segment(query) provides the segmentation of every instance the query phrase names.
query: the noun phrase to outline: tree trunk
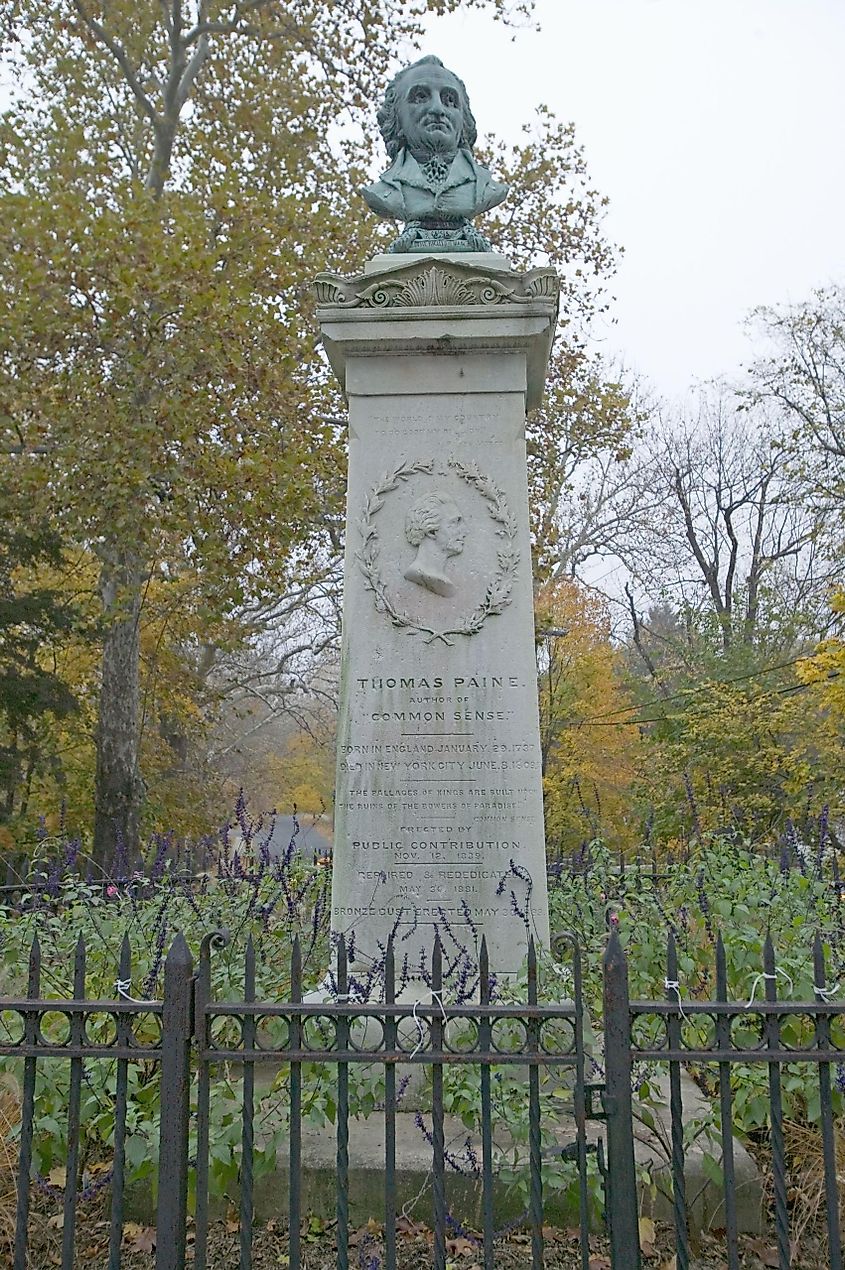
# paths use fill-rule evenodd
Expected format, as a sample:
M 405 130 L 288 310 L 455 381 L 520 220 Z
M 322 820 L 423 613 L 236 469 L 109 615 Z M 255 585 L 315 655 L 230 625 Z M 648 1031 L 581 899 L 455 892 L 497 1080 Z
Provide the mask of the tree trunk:
M 122 552 L 106 560 L 103 565 L 100 583 L 105 628 L 104 635 L 97 741 L 93 859 L 105 872 L 111 869 L 119 850 L 127 862 L 136 860 L 139 850 L 139 825 L 144 789 L 139 767 L 140 719 L 139 665 L 140 661 L 140 616 L 142 592 L 142 573 L 139 563 L 130 552 Z

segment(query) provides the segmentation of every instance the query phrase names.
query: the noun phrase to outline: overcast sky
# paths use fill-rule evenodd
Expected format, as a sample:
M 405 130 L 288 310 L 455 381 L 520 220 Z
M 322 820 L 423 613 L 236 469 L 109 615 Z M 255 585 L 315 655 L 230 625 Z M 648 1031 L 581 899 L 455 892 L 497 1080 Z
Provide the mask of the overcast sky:
M 814 287 L 845 278 L 845 0 L 536 0 L 541 32 L 507 30 L 487 16 L 469 13 L 431 21 L 423 52 L 437 54 L 466 81 L 479 129 L 512 140 L 540 102 L 575 123 L 596 186 L 611 199 L 605 230 L 626 250 L 614 286 L 616 324 L 603 331 L 607 352 L 617 352 L 663 394 L 678 395 L 695 379 L 736 372 L 751 348 L 741 328 L 742 316 L 756 304 L 804 299 Z

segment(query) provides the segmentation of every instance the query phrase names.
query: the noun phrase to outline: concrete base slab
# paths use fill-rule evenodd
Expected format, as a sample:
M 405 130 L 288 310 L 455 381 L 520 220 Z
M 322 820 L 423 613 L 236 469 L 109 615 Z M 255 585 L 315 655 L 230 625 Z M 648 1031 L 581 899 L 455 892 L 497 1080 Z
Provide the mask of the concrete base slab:
M 377 1115 L 349 1122 L 350 1212 L 354 1223 L 381 1216 L 384 1206 L 384 1117 Z M 670 1141 L 668 1078 L 665 1082 L 665 1108 L 657 1106 L 654 1130 L 640 1120 L 635 1127 L 635 1156 L 640 1170 L 641 1210 L 664 1222 L 672 1219 L 671 1173 L 667 1148 Z M 396 1114 L 397 1211 L 425 1220 L 430 1216 L 432 1149 L 415 1113 L 406 1111 Z M 333 1128 L 303 1128 L 302 1157 L 303 1206 L 325 1218 L 333 1216 L 336 1202 L 336 1136 Z M 721 1142 L 702 1136 L 692 1142 L 686 1155 L 685 1178 L 692 1232 L 723 1225 L 723 1190 L 709 1179 L 703 1162 L 708 1154 L 721 1163 Z M 741 1143 L 733 1141 L 739 1231 L 758 1234 L 762 1229 L 763 1186 L 756 1164 Z M 464 1224 L 477 1227 L 481 1220 L 481 1179 L 447 1168 L 447 1200 L 450 1213 Z M 556 1161 L 548 1160 L 544 1166 L 545 1221 L 562 1226 L 577 1224 L 578 1207 L 575 1180 L 569 1189 L 558 1190 L 560 1173 Z M 279 1196 L 287 1196 L 288 1162 L 285 1151 L 279 1154 L 277 1172 L 256 1185 L 256 1208 L 261 1217 L 280 1216 Z M 526 1198 L 519 1188 L 498 1180 L 493 1184 L 497 1227 L 518 1218 L 526 1209 Z M 462 1157 L 468 1140 L 477 1159 L 481 1158 L 481 1137 L 468 1131 L 458 1118 L 446 1115 L 444 1125 L 447 1150 Z M 682 1078 L 685 1123 L 704 1117 L 710 1105 L 691 1080 Z M 516 1143 L 505 1125 L 494 1126 L 494 1141 L 499 1150 L 512 1156 L 515 1149 L 527 1162 L 527 1143 Z M 575 1140 L 575 1122 L 563 1116 L 555 1138 L 561 1148 Z M 588 1122 L 588 1141 L 594 1144 L 605 1137 L 602 1124 Z M 430 1130 L 431 1116 L 422 1112 L 422 1125 Z
M 704 1167 L 707 1157 L 713 1158 L 721 1171 L 722 1156 L 721 1137 L 717 1129 L 707 1128 L 713 1120 L 713 1106 L 689 1076 L 681 1074 L 681 1092 L 685 1130 L 693 1136 L 686 1149 L 684 1176 L 691 1231 L 718 1229 L 724 1226 L 724 1188 L 711 1180 Z M 648 1108 L 635 1106 L 635 1158 L 641 1170 L 641 1205 L 643 1212 L 663 1222 L 673 1219 L 670 1159 L 671 1141 L 671 1120 L 669 1112 L 669 1079 L 667 1074 L 651 1081 L 657 1085 L 658 1097 Z M 763 1228 L 763 1183 L 756 1163 L 742 1144 L 734 1138 L 733 1148 L 738 1229 L 745 1233 L 760 1233 Z
M 362 1225 L 370 1218 L 380 1219 L 384 1211 L 384 1174 L 385 1140 L 383 1114 L 376 1113 L 365 1119 L 351 1119 L 349 1125 L 349 1208 L 352 1225 Z M 424 1131 L 431 1128 L 430 1114 L 402 1110 L 396 1116 L 396 1210 L 418 1220 L 430 1221 L 432 1146 Z M 661 1102 L 648 1108 L 655 1115 L 653 1128 L 638 1117 L 635 1126 L 635 1156 L 638 1164 L 641 1211 L 664 1221 L 672 1220 L 671 1177 L 669 1158 L 668 1078 L 661 1089 Z M 304 1125 L 302 1135 L 300 1180 L 303 1211 L 329 1220 L 334 1217 L 337 1198 L 336 1129 L 331 1125 Z M 723 1191 L 706 1174 L 704 1162 L 707 1153 L 721 1161 L 720 1141 L 698 1137 L 687 1150 L 685 1177 L 692 1232 L 723 1225 Z M 756 1164 L 741 1144 L 733 1142 L 739 1231 L 757 1233 L 762 1230 L 763 1186 Z M 256 1220 L 263 1221 L 286 1216 L 289 1181 L 289 1157 L 284 1146 L 277 1156 L 277 1169 L 256 1179 L 254 1191 Z M 571 1187 L 560 1189 L 560 1171 L 554 1158 L 544 1162 L 545 1222 L 561 1226 L 578 1225 L 578 1205 L 574 1168 Z M 451 1216 L 474 1229 L 481 1224 L 481 1184 L 478 1176 L 456 1171 L 447 1165 L 447 1205 Z M 494 1202 L 497 1228 L 519 1218 L 526 1208 L 527 1162 L 522 1187 L 497 1179 L 494 1183 Z M 467 1141 L 477 1159 L 481 1160 L 481 1141 L 455 1116 L 444 1117 L 446 1151 L 464 1160 Z M 709 1113 L 710 1105 L 691 1080 L 681 1078 L 685 1123 L 692 1123 Z M 527 1161 L 527 1143 L 517 1143 L 502 1122 L 494 1126 L 494 1142 L 498 1152 Z M 146 1222 L 152 1219 L 152 1199 L 146 1187 L 133 1189 L 127 1197 L 129 1216 Z M 560 1149 L 576 1139 L 574 1119 L 561 1114 L 555 1139 Z M 602 1123 L 590 1121 L 587 1134 L 590 1145 L 605 1139 Z M 225 1210 L 223 1200 L 210 1206 L 217 1216 Z M 590 1168 L 595 1171 L 595 1155 L 590 1155 Z M 554 1151 L 546 1144 L 544 1153 L 548 1158 Z M 591 1186 L 591 1196 L 598 1196 L 598 1186 Z

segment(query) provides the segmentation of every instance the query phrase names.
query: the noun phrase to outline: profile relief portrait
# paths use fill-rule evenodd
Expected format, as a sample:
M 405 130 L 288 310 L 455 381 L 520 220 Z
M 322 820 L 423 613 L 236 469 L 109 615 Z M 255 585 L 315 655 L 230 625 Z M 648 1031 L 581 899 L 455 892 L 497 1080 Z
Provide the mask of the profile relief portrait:
M 405 579 L 435 594 L 448 597 L 455 593 L 455 585 L 448 573 L 448 561 L 463 551 L 466 535 L 466 528 L 461 511 L 452 496 L 442 491 L 434 491 L 418 499 L 408 511 L 405 522 L 405 537 L 410 546 L 416 548 L 415 559 L 404 573 Z
M 428 56 L 400 71 L 389 84 L 377 118 L 391 164 L 378 181 L 360 191 L 368 206 L 381 216 L 405 222 L 405 229 L 389 251 L 490 251 L 492 246 L 470 223 L 472 218 L 500 204 L 508 194 L 508 186 L 494 181 L 488 169 L 477 162 L 472 154 L 478 132 L 463 82 L 436 57 Z

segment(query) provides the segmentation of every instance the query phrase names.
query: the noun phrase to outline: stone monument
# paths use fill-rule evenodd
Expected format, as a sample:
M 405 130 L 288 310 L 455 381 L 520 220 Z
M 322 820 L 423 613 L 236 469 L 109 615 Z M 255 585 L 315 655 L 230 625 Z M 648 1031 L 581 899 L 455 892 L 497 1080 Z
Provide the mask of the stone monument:
M 332 918 L 333 930 L 354 938 L 356 961 L 379 960 L 393 932 L 398 965 L 428 965 L 436 929 L 448 950 L 461 942 L 472 950 L 484 933 L 494 971 L 516 972 L 525 954 L 529 934 L 549 944 L 524 428 L 526 411 L 540 403 L 557 310 L 558 278 L 550 268 L 516 273 L 471 224 L 472 219 L 508 194 L 473 157 L 475 126 L 463 84 L 436 59 L 426 58 L 401 72 L 389 86 L 379 119 L 392 167 L 362 195 L 376 212 L 406 222 L 398 241 L 354 278 L 321 275 L 316 283 L 322 342 L 349 402 L 349 462 Z

